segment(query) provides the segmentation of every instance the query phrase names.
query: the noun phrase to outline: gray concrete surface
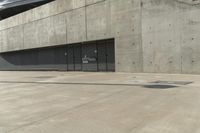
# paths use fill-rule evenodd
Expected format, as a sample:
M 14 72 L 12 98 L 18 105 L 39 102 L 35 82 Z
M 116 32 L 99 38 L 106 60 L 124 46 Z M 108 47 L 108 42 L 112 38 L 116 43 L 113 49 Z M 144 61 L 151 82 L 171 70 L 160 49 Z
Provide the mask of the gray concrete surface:
M 116 72 L 141 72 L 164 73 L 171 73 L 200 74 L 199 38 L 200 32 L 199 28 L 200 24 L 200 5 L 200 0 L 57 0 L 48 4 L 41 6 L 4 20 L 0 21 L 0 52 L 4 52 L 24 49 L 28 49 L 49 46 L 65 44 L 111 38 L 115 38 L 116 64 Z
M 96 40 L 107 39 L 115 38 L 116 52 L 116 70 L 126 72 L 142 72 L 142 62 L 141 19 L 141 11 L 140 0 L 71 0 L 57 0 L 42 6 L 25 12 L 1 21 L 0 22 L 0 53 L 5 52 L 26 49 L 37 48 L 41 47 L 68 44 L 77 43 Z M 126 58 L 131 56 L 133 58 Z
M 195 1 L 189 0 L 147 0 L 148 2 L 143 3 L 142 17 L 143 55 L 143 59 L 144 72 L 152 72 L 175 73 L 200 73 L 199 68 L 200 64 L 199 49 L 199 38 L 200 32 L 199 27 L 200 21 L 199 10 L 200 12 L 199 4 L 199 0 Z
M 200 76 L 196 75 L 183 75 L 151 74 L 117 73 L 96 73 L 48 72 L 0 72 L 0 133 L 200 133 L 199 125 L 200 121 Z

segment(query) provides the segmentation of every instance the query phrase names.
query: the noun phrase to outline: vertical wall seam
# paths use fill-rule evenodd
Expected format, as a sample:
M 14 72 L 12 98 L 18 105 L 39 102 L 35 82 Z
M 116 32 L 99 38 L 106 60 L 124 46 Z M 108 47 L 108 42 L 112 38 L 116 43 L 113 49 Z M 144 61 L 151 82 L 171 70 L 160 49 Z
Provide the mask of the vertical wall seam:
M 143 27 L 142 19 L 143 13 L 143 0 L 140 0 L 140 28 L 141 32 L 140 30 L 140 35 L 141 43 L 140 41 L 141 45 L 141 58 L 142 62 L 141 60 L 141 65 L 142 69 L 141 67 L 141 72 L 144 72 L 144 57 L 143 44 L 143 29 L 142 31 Z
M 25 46 L 25 39 L 24 34 L 25 36 L 24 32 L 25 34 L 24 28 L 25 30 L 25 25 L 23 25 L 23 40 L 22 44 L 23 42 L 22 46 L 24 50 Z
M 66 30 L 65 28 L 66 32 L 66 45 L 68 42 L 68 31 L 67 33 L 68 29 L 68 19 L 67 21 L 68 17 L 68 13 L 66 13 L 64 14 L 65 18 L 65 22 Z
M 87 8 L 86 4 L 87 6 L 87 1 L 85 0 L 85 25 L 86 39 L 87 42 L 88 38 L 88 32 L 87 34 L 88 30 L 87 19 Z
M 182 51 L 183 53 L 182 48 L 182 34 L 180 33 L 182 33 L 184 32 L 179 32 L 180 34 L 180 42 L 179 41 L 180 45 L 180 58 L 181 61 L 180 64 L 181 62 L 180 66 L 181 64 L 180 68 L 181 66 L 180 70 L 181 68 L 180 73 L 183 73 L 183 56 Z M 182 17 L 181 16 L 180 14 L 178 18 L 179 18 L 179 22 L 178 20 L 179 23 L 179 27 L 181 31 L 182 29 L 180 26 L 181 26 L 180 21 Z M 178 10 L 181 11 L 181 10 L 182 9 Z

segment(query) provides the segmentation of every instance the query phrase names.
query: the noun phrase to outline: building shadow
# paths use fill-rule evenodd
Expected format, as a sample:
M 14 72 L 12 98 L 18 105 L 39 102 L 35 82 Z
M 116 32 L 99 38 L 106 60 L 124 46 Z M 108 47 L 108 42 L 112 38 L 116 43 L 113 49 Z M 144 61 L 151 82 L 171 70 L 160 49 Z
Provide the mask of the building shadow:
M 180 87 L 176 85 L 164 84 L 121 84 L 105 83 L 86 83 L 74 82 L 76 83 L 72 82 L 47 82 L 33 81 L 29 82 L 31 81 L 0 81 L 0 83 L 13 84 L 35 84 L 48 85 L 46 84 L 51 85 L 56 85 L 54 84 L 61 85 L 84 85 L 99 86 L 135 86 L 147 88 L 154 89 L 167 89 Z

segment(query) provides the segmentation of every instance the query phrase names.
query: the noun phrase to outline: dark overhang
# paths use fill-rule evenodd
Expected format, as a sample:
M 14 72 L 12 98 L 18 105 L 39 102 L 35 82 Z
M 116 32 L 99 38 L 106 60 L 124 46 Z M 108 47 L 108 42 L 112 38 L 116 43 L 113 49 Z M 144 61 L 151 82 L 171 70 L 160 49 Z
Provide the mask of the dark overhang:
M 55 1 L 53 0 L 0 0 L 0 20 L 8 18 L 15 15 L 23 12 L 34 8 L 44 4 L 48 3 L 52 1 Z

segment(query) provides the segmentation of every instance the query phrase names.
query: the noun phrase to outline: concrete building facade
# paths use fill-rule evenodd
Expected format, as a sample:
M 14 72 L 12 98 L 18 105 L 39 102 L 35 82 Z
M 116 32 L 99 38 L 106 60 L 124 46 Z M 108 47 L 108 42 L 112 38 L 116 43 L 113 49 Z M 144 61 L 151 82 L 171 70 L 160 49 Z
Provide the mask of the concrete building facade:
M 4 20 L 0 21 L 0 65 L 1 70 L 9 70 L 7 69 L 18 70 L 21 68 L 28 68 L 28 65 L 24 66 L 18 65 L 15 64 L 16 58 L 12 59 L 6 54 L 13 54 L 17 57 L 20 51 L 25 51 L 28 53 L 31 49 L 36 50 L 42 48 L 54 48 L 54 46 L 69 46 L 78 44 L 84 47 L 90 43 L 95 42 L 95 47 L 101 41 L 107 41 L 111 40 L 113 46 L 106 49 L 107 50 L 114 49 L 106 53 L 106 55 L 113 52 L 115 59 L 111 61 L 114 65 L 112 71 L 123 72 L 142 72 L 165 73 L 200 73 L 200 40 L 200 4 L 200 0 L 57 0 L 30 10 Z M 89 62 L 83 60 L 83 56 L 82 54 L 81 65 L 87 64 Z M 5 55 L 9 57 L 4 59 Z M 48 54 L 46 58 L 50 58 Z M 93 51 L 97 53 L 100 51 Z

